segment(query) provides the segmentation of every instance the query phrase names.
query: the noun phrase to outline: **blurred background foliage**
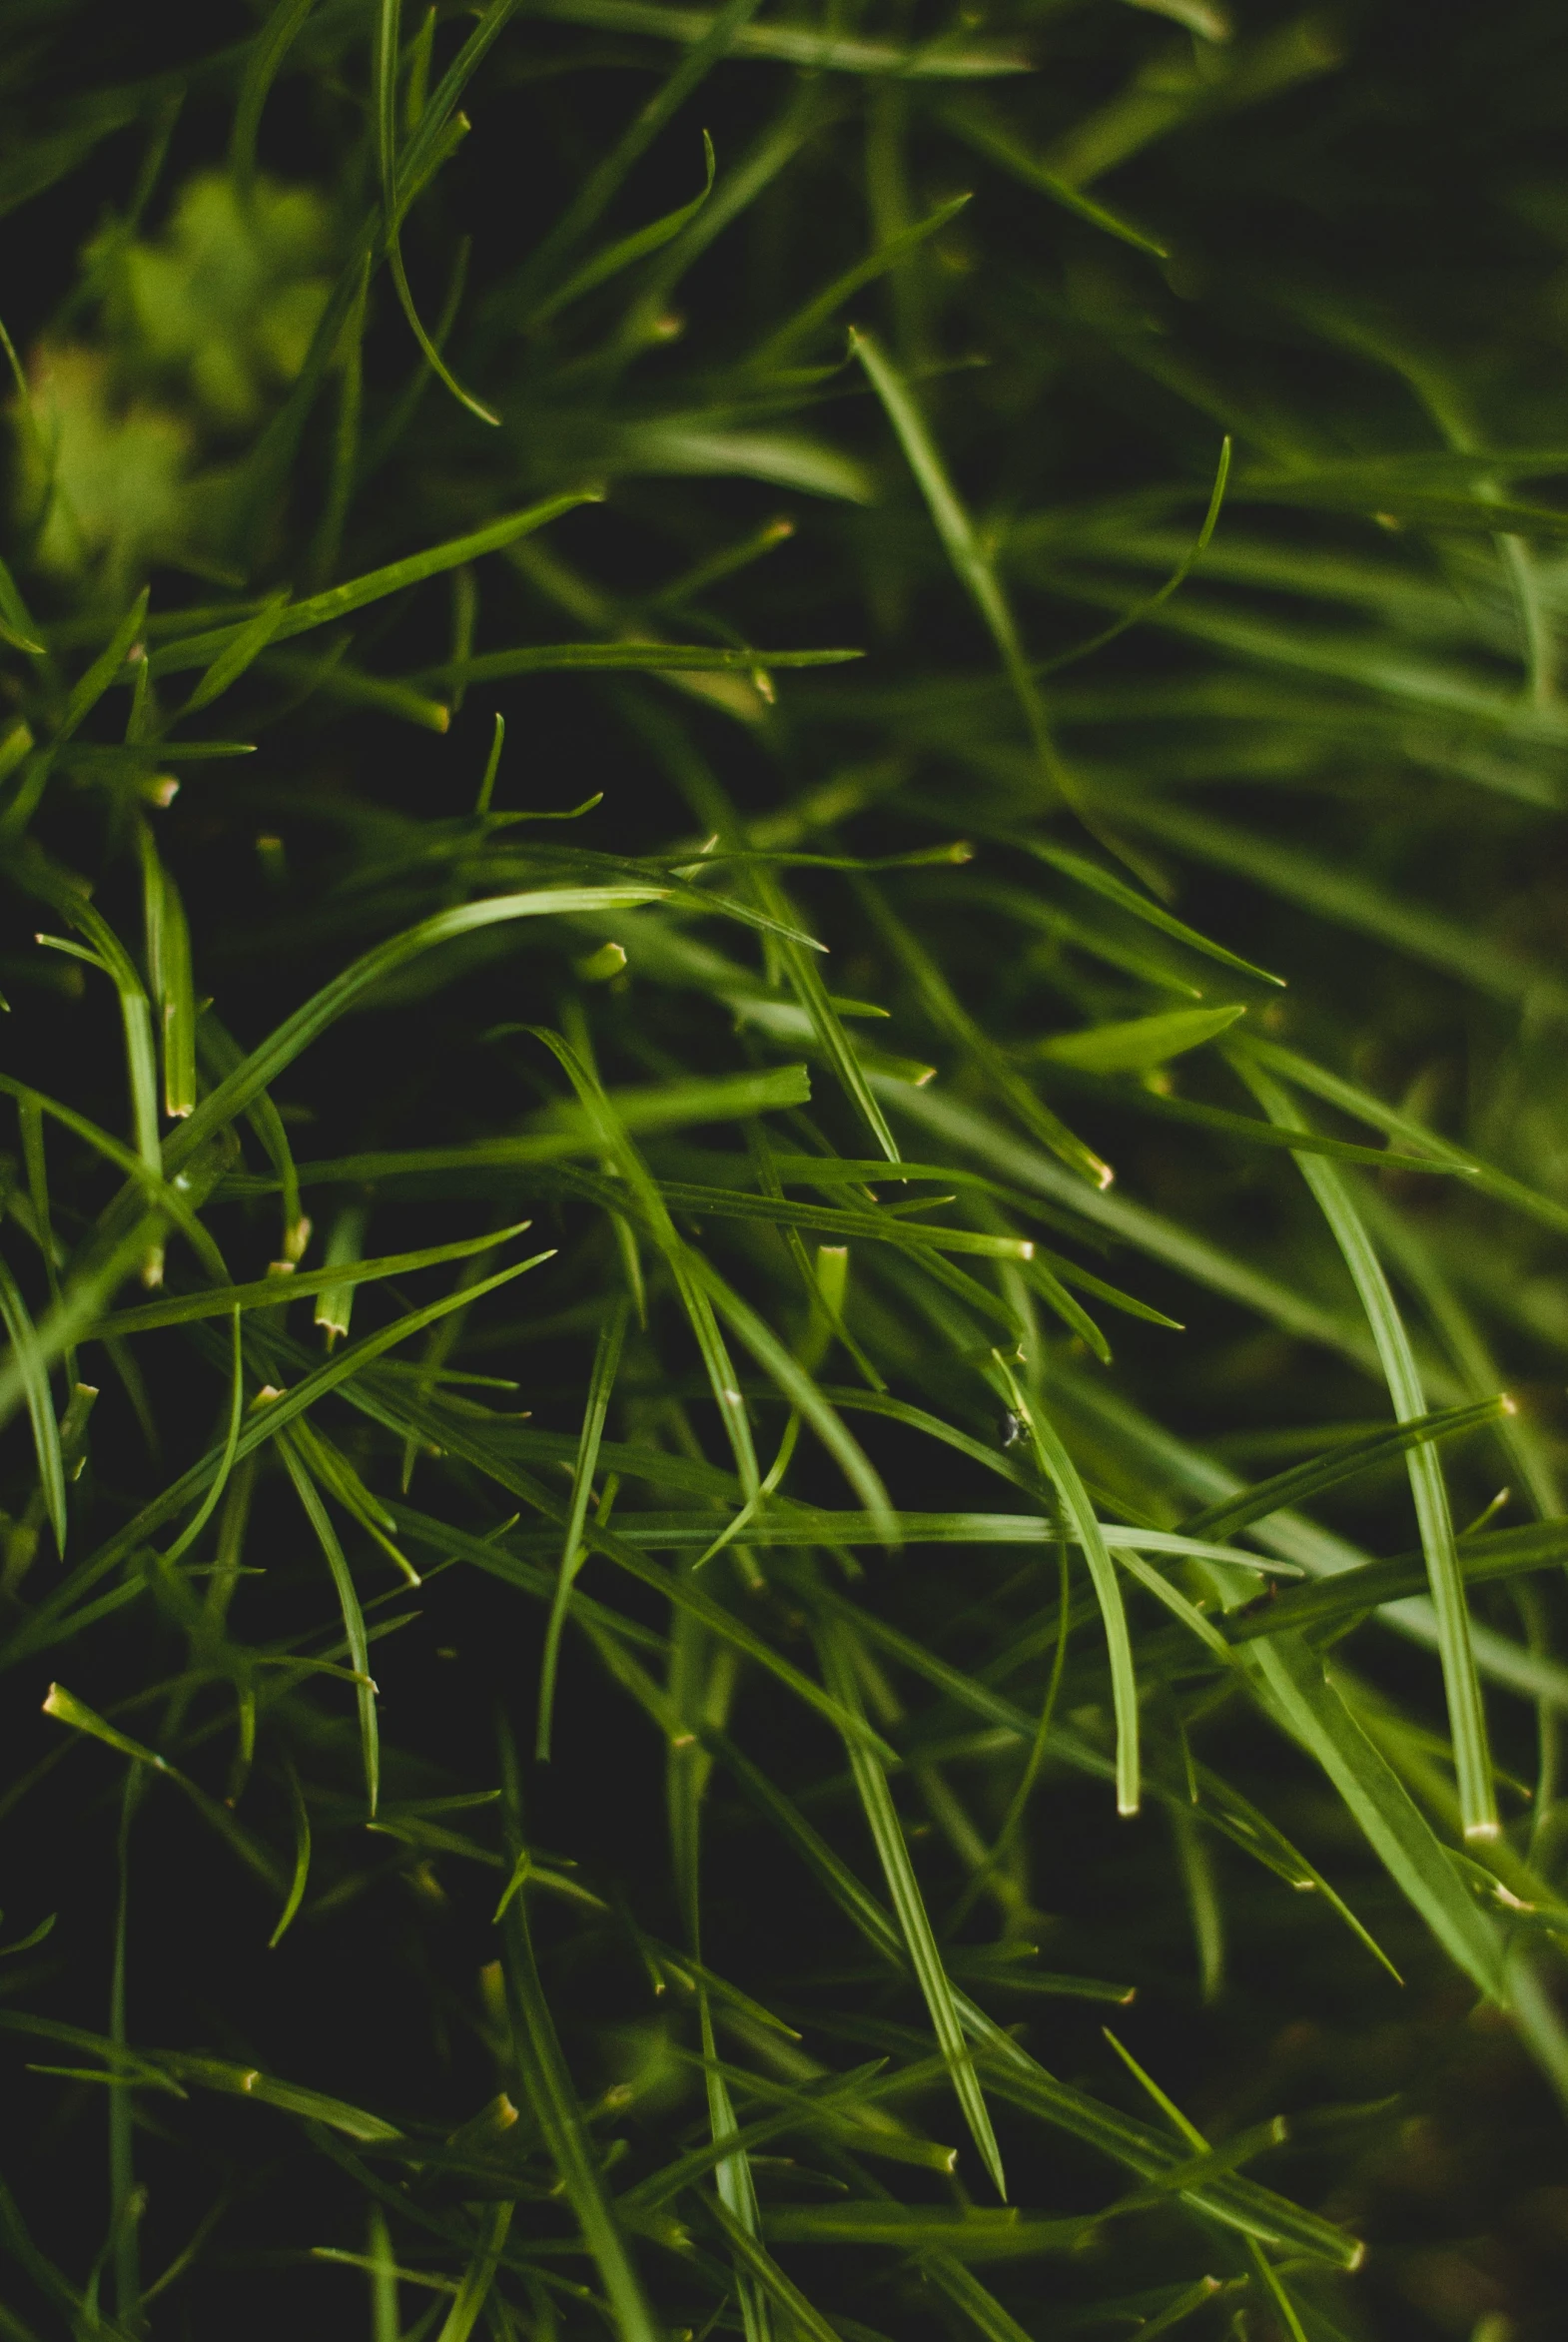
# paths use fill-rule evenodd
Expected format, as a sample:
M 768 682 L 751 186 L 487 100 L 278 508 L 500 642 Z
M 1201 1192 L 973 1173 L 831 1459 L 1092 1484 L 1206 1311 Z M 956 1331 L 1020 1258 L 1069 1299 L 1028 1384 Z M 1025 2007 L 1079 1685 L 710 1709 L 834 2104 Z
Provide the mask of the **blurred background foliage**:
M 1438 18 L 1403 1 L 1011 0 L 669 8 L 649 0 L 290 0 L 149 18 L 79 0 L 0 0 L 1 306 L 12 376 L 0 635 L 5 1091 L 0 1663 L 5 1667 L 4 2334 L 262 2334 L 280 2318 L 397 2336 L 1123 2337 L 1550 2342 L 1568 2269 L 1564 1840 L 1568 802 L 1565 28 L 1546 0 Z

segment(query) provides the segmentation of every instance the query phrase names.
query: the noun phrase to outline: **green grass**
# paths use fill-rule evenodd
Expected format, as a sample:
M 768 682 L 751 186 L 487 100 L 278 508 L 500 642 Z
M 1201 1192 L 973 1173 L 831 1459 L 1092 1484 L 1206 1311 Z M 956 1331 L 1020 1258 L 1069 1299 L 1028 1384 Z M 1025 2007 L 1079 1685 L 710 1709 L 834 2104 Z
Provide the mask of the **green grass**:
M 228 0 L 196 27 L 76 0 L 0 0 L 9 453 L 0 594 L 4 1022 L 0 1585 L 4 1702 L 0 2334 L 12 2342 L 312 2331 L 390 2341 L 1032 2341 L 1180 2332 L 1195 2342 L 1544 2342 L 1559 2332 L 1565 2243 L 1568 1199 L 1562 627 L 1568 607 L 1561 30 L 1543 0 L 1445 30 L 1402 0 L 1353 0 L 1334 19 L 1261 0 L 997 0 L 997 7 L 668 8 L 631 0 Z

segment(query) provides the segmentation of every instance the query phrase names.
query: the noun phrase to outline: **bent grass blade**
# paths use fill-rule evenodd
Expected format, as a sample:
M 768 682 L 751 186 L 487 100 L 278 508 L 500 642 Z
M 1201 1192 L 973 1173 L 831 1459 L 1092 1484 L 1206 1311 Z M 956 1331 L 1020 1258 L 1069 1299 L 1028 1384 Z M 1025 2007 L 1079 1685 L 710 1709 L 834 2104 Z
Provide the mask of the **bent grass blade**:
M 1499 1828 L 1483 1698 L 1471 1639 L 1469 1615 L 1445 1483 L 1433 1445 L 1424 1441 L 1407 1449 L 1406 1462 L 1437 1623 L 1439 1652 L 1451 1730 L 1462 1825 L 1466 1838 L 1486 1840 L 1497 1837 Z M 1329 1162 L 1301 1154 L 1297 1162 L 1340 1250 L 1366 1314 L 1396 1417 L 1408 1425 L 1426 1416 L 1426 1402 L 1414 1355 L 1385 1274 L 1344 1179 Z M 1299 1120 L 1287 1097 L 1259 1067 L 1238 1060 L 1242 1077 L 1271 1121 L 1287 1130 Z
M 1006 2180 L 992 2122 L 965 2038 L 951 1986 L 932 1928 L 883 1766 L 860 1742 L 845 1742 L 852 1774 L 890 1893 L 905 1949 L 928 2008 L 936 2038 L 951 2071 L 954 2088 L 986 2170 L 1003 2200 L 1007 2195 Z M 843 1625 L 837 1622 L 818 1630 L 818 1645 L 826 1684 L 844 1709 L 864 1715 L 860 1686 Z
M 1139 1698 L 1132 1649 L 1120 1586 L 1099 1517 L 1061 1436 L 1042 1407 L 1025 1393 L 1010 1363 L 998 1352 L 992 1352 L 996 1385 L 1018 1418 L 1025 1425 L 1043 1477 L 1056 1488 L 1065 1515 L 1083 1549 L 1102 1616 L 1107 1642 L 1117 1734 L 1116 1780 L 1118 1812 L 1129 1817 L 1139 1812 L 1141 1793 Z
M 541 1661 L 535 1755 L 542 1763 L 549 1759 L 552 1714 L 559 1653 L 572 1585 L 585 1556 L 582 1535 L 598 1462 L 598 1454 L 630 1312 L 629 1301 L 616 1302 L 600 1335 L 590 1380 L 573 1476 L 569 1515 Z

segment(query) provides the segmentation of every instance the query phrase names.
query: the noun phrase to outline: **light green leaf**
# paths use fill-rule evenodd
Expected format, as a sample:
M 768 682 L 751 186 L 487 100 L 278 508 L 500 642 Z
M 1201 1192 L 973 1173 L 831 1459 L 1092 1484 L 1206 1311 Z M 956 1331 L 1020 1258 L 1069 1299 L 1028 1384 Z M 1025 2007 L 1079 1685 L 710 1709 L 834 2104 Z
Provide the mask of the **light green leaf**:
M 1453 1743 L 1460 1806 L 1466 1838 L 1491 1839 L 1499 1832 L 1484 1707 L 1445 1483 L 1432 1444 L 1423 1441 L 1407 1449 L 1406 1461 L 1437 1623 L 1439 1652 Z M 1336 1170 L 1322 1159 L 1301 1154 L 1297 1161 L 1339 1247 L 1366 1314 L 1396 1417 L 1405 1424 L 1420 1420 L 1426 1413 L 1426 1401 L 1411 1345 L 1383 1269 L 1348 1187 Z M 1258 1068 L 1240 1060 L 1244 1079 L 1273 1123 L 1287 1130 L 1301 1120 L 1280 1088 Z
M 1456 1868 L 1391 1768 L 1362 1732 L 1324 1675 L 1320 1660 L 1294 1635 L 1275 1635 L 1247 1647 L 1261 1696 L 1296 1740 L 1318 1761 L 1389 1873 L 1456 1964 L 1493 2000 L 1506 2004 L 1503 1948 L 1497 1929 L 1480 1913 Z
M 1035 1044 L 1034 1055 L 1100 1074 L 1145 1073 L 1219 1036 L 1245 1014 L 1243 1006 L 1228 1006 L 1209 1010 L 1175 1011 L 1048 1037 Z
M 1001 2197 L 1008 2192 L 999 2147 L 964 2035 L 950 1983 L 932 1928 L 883 1766 L 860 1741 L 848 1741 L 846 1747 L 854 1780 L 885 1877 L 909 1960 L 927 2005 L 939 2047 L 950 2068 L 954 2088 L 985 2167 Z M 837 1624 L 820 1629 L 817 1638 L 825 1682 L 844 1709 L 863 1715 L 863 1705 L 846 1626 Z
M 541 1662 L 535 1755 L 541 1762 L 549 1760 L 550 1730 L 560 1641 L 566 1619 L 573 1582 L 584 1558 L 582 1534 L 598 1462 L 599 1449 L 629 1315 L 629 1303 L 623 1299 L 612 1305 L 599 1338 L 588 1389 L 573 1476 L 570 1509 Z

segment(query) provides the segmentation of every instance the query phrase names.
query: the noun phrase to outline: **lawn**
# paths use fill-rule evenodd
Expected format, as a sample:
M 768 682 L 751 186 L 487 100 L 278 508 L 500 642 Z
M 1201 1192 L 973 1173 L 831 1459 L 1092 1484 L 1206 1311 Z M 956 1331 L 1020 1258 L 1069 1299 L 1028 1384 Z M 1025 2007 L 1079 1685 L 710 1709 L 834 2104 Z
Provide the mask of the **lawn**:
M 801 0 L 223 0 L 197 18 L 75 0 L 0 0 L 5 488 L 0 503 L 0 1411 L 1 2342 L 367 2335 L 369 2342 L 1556 2342 L 1568 2264 L 1568 189 L 1560 133 L 1568 28 L 1545 0 L 1441 19 L 1407 1 Z

